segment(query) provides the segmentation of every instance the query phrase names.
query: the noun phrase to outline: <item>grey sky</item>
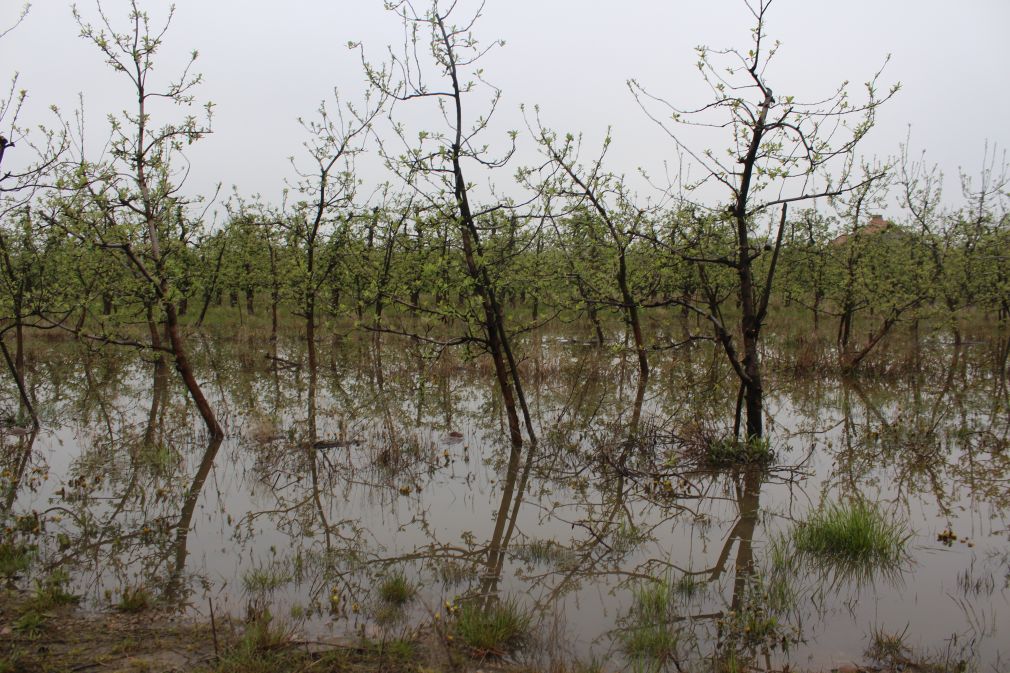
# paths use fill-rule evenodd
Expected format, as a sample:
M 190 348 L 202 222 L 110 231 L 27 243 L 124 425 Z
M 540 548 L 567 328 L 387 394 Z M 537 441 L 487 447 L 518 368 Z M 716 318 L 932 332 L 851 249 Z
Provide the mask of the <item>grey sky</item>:
M 880 156 L 896 153 L 911 124 L 912 144 L 954 177 L 959 166 L 977 173 L 985 142 L 1010 147 L 1010 89 L 1005 78 L 1010 56 L 1005 34 L 1010 22 L 1010 1 L 974 0 L 956 4 L 934 0 L 871 1 L 775 0 L 768 17 L 767 35 L 783 44 L 766 76 L 777 94 L 809 99 L 827 96 L 845 79 L 861 85 L 893 54 L 882 81 L 902 83 L 902 92 L 879 113 L 878 125 L 861 149 Z M 674 155 L 673 144 L 642 113 L 625 84 L 633 76 L 652 91 L 686 108 L 705 103 L 707 94 L 696 67 L 695 45 L 748 47 L 750 18 L 741 0 L 623 0 L 489 0 L 475 33 L 483 42 L 504 38 L 508 44 L 485 60 L 486 76 L 505 93 L 493 141 L 509 128 L 525 130 L 518 106 L 539 104 L 544 122 L 562 131 L 585 132 L 588 142 L 598 142 L 609 124 L 615 137 L 609 167 L 630 174 L 641 167 L 656 175 Z M 194 165 L 187 190 L 208 193 L 217 182 L 278 202 L 285 179 L 293 176 L 287 157 L 299 154 L 305 134 L 295 119 L 311 114 L 336 86 L 345 98 L 359 100 L 365 85 L 357 53 L 346 48 L 349 40 L 361 41 L 369 55 L 379 60 L 387 44 L 403 39 L 398 19 L 382 10 L 381 0 L 294 0 L 284 4 L 263 0 L 177 0 L 176 16 L 157 72 L 166 76 L 190 49 L 199 49 L 198 69 L 205 77 L 196 99 L 215 102 L 214 133 L 187 152 Z M 62 0 L 36 0 L 25 22 L 0 41 L 4 78 L 17 71 L 31 98 L 21 122 L 46 122 L 46 106 L 57 103 L 68 115 L 77 105 L 76 92 L 83 92 L 90 137 L 104 137 L 106 113 L 131 105 L 127 86 L 106 67 L 97 51 L 78 37 L 68 4 Z M 126 19 L 126 0 L 105 0 L 106 12 L 117 21 Z M 1 26 L 11 23 L 21 2 L 2 0 Z M 164 15 L 167 2 L 145 2 L 155 19 Z M 92 0 L 78 4 L 85 17 L 96 17 Z M 947 181 L 951 199 L 958 185 Z M 498 177 L 508 183 L 512 170 Z

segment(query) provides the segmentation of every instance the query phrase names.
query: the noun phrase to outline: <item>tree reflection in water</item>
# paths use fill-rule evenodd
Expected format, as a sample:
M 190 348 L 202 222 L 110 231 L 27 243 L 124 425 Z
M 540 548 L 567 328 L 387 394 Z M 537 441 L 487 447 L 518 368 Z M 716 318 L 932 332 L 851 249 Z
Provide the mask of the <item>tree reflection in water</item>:
M 830 649 L 858 659 L 874 624 L 904 626 L 927 642 L 970 633 L 979 662 L 1006 655 L 998 627 L 1010 612 L 1001 592 L 968 592 L 1004 576 L 1006 515 L 1010 490 L 1004 347 L 920 347 L 897 379 L 828 380 L 770 376 L 768 404 L 775 463 L 717 468 L 705 461 L 706 445 L 732 434 L 732 420 L 721 415 L 736 396 L 718 353 L 705 344 L 654 355 L 649 380 L 640 380 L 633 353 L 536 331 L 522 344 L 539 442 L 513 445 L 485 363 L 372 333 L 309 346 L 280 338 L 264 358 L 244 339 L 208 338 L 194 354 L 229 432 L 226 440 L 208 441 L 183 392 L 163 361 L 124 354 L 98 357 L 70 344 L 50 344 L 39 353 L 33 391 L 44 430 L 3 440 L 3 515 L 7 522 L 39 520 L 16 535 L 39 548 L 30 578 L 66 566 L 88 602 L 100 606 L 125 587 L 146 586 L 171 603 L 203 606 L 203 593 L 236 609 L 265 590 L 280 609 L 296 607 L 307 631 L 377 630 L 375 588 L 381 578 L 400 571 L 421 590 L 406 619 L 428 622 L 446 601 L 518 598 L 537 615 L 545 644 L 527 657 L 637 657 L 628 640 L 640 629 L 641 597 L 663 584 L 668 590 L 661 623 L 666 648 L 652 664 L 676 670 L 735 658 L 766 670 L 813 657 L 813 666 L 832 664 L 818 654 Z M 789 532 L 820 504 L 855 497 L 878 502 L 914 527 L 910 563 L 897 573 L 841 580 L 823 568 L 801 563 L 789 547 Z M 948 526 L 959 533 L 949 551 L 934 540 Z

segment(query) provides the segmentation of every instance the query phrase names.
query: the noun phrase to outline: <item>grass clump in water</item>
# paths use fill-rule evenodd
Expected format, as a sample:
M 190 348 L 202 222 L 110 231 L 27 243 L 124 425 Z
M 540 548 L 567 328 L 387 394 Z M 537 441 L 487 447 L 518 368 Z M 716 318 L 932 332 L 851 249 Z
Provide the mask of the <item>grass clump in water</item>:
M 691 598 L 703 590 L 705 586 L 703 582 L 697 579 L 696 575 L 687 574 L 683 574 L 677 581 L 673 583 L 672 588 L 676 593 L 685 598 Z
M 246 592 L 252 594 L 269 594 L 291 582 L 295 579 L 294 574 L 281 563 L 275 562 L 252 568 L 244 573 L 242 579 L 243 586 Z
M 900 632 L 890 632 L 877 627 L 870 633 L 870 644 L 865 653 L 868 658 L 883 667 L 874 666 L 871 670 L 898 671 L 914 671 L 918 673 L 964 673 L 977 670 L 973 663 L 976 659 L 974 639 L 962 641 L 955 635 L 945 643 L 943 649 L 933 652 L 917 651 L 906 642 L 907 626 Z
M 654 663 L 675 660 L 679 641 L 679 633 L 672 629 L 670 625 L 661 622 L 653 624 L 638 624 L 621 633 L 621 642 L 622 648 L 632 661 Z
M 154 606 L 155 599 L 147 589 L 141 586 L 136 587 L 127 587 L 123 590 L 120 601 L 116 605 L 116 610 L 125 613 L 135 614 L 146 611 Z
M 529 640 L 533 615 L 522 608 L 514 598 L 508 598 L 484 607 L 473 601 L 464 602 L 455 614 L 454 636 L 459 642 L 482 656 L 501 656 L 520 648 Z
M 745 441 L 741 441 L 733 437 L 716 439 L 708 443 L 703 460 L 707 466 L 714 469 L 720 469 L 742 465 L 764 467 L 774 462 L 775 454 L 766 438 L 753 437 Z
M 634 602 L 631 615 L 636 619 L 645 622 L 667 621 L 668 612 L 673 599 L 673 588 L 670 582 L 665 580 L 656 580 L 643 583 L 633 589 Z
M 905 525 L 884 513 L 875 505 L 860 501 L 848 503 L 833 503 L 819 509 L 802 525 L 794 531 L 794 544 L 798 552 L 851 570 L 894 569 L 905 557 L 905 548 L 910 535 Z
M 379 597 L 381 601 L 387 605 L 401 607 L 410 602 L 415 596 L 417 592 L 417 588 L 410 582 L 402 572 L 397 571 L 392 573 L 384 578 L 379 586 Z
M 574 552 L 553 540 L 534 539 L 516 548 L 514 552 L 516 558 L 533 565 L 564 567 L 570 565 L 574 562 Z
M 678 598 L 690 598 L 698 588 L 692 576 L 684 575 L 676 581 L 668 578 L 643 582 L 633 589 L 633 603 L 627 624 L 620 632 L 619 637 L 622 649 L 631 659 L 640 663 L 654 663 L 676 660 L 680 636 L 679 629 L 674 627 L 673 611 Z

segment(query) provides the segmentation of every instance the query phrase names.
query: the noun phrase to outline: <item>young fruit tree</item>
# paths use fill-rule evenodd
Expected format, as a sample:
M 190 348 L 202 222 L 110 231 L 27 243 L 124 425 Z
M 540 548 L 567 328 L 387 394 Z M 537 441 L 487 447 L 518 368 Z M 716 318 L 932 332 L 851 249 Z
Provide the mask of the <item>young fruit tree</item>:
M 56 108 L 51 108 L 56 123 L 48 128 L 41 125 L 31 128 L 22 120 L 28 95 L 27 89 L 19 88 L 19 73 L 13 72 L 5 93 L 0 93 L 0 350 L 19 391 L 21 408 L 28 418 L 17 418 L 17 424 L 29 419 L 35 431 L 39 426 L 39 420 L 26 387 L 25 326 L 48 327 L 66 316 L 64 296 L 59 275 L 60 259 L 65 248 L 59 240 L 44 234 L 32 209 L 41 194 L 51 187 L 56 166 L 67 148 L 67 129 Z M 30 7 L 26 2 L 12 23 L 0 30 L 0 41 L 27 17 Z M 14 335 L 14 353 L 7 347 L 6 336 L 11 331 Z
M 699 47 L 697 65 L 711 92 L 711 100 L 695 108 L 682 108 L 652 94 L 639 82 L 631 79 L 629 86 L 645 113 L 671 137 L 684 157 L 701 168 L 702 178 L 684 186 L 688 194 L 716 188 L 724 195 L 721 203 L 706 210 L 709 221 L 726 231 L 729 244 L 689 259 L 698 266 L 704 299 L 688 306 L 709 321 L 740 383 L 735 425 L 739 432 L 742 410 L 746 412 L 745 439 L 759 439 L 764 436 L 763 405 L 764 393 L 760 355 L 761 331 L 767 317 L 775 272 L 786 226 L 786 211 L 789 204 L 839 196 L 881 177 L 885 171 L 855 178 L 856 148 L 873 126 L 877 109 L 898 91 L 897 83 L 881 94 L 877 84 L 881 71 L 865 84 L 865 98 L 857 103 L 850 98 L 848 82 L 844 82 L 830 94 L 807 103 L 792 95 L 774 93 L 766 74 L 780 44 L 769 42 L 766 34 L 768 10 L 773 0 L 744 1 L 754 20 L 748 50 Z M 709 276 L 715 268 L 728 270 L 736 277 L 732 297 L 739 304 L 739 322 L 735 328 L 726 318 L 725 298 L 717 293 Z M 699 149 L 684 138 L 687 126 L 714 140 L 709 148 Z M 759 233 L 766 223 L 770 234 L 766 237 Z M 725 150 L 711 149 L 724 142 Z
M 149 348 L 169 354 L 212 438 L 223 437 L 223 431 L 193 369 L 179 317 L 179 304 L 184 297 L 179 283 L 186 275 L 193 241 L 199 233 L 199 222 L 190 212 L 195 202 L 180 191 L 187 172 L 182 150 L 208 133 L 211 104 L 204 105 L 204 121 L 187 113 L 159 126 L 154 115 L 169 115 L 173 109 L 187 109 L 195 103 L 192 93 L 202 77 L 190 71 L 198 54 L 193 51 L 176 79 L 155 79 L 155 61 L 172 20 L 172 9 L 160 27 L 154 26 L 148 14 L 133 0 L 123 29 L 116 28 L 100 3 L 96 5 L 100 24 L 89 24 L 75 7 L 74 12 L 82 37 L 96 48 L 113 71 L 125 81 L 134 107 L 110 118 L 110 137 L 102 155 L 91 161 L 86 156 L 87 148 L 82 140 L 77 164 L 62 178 L 65 193 L 49 223 L 108 259 L 110 265 L 127 267 L 132 281 L 129 298 L 141 304 L 136 313 L 146 314 L 151 334 L 151 343 L 140 342 L 115 326 L 103 325 L 102 333 L 85 335 L 107 343 Z M 159 334 L 163 325 L 167 343 L 163 343 Z

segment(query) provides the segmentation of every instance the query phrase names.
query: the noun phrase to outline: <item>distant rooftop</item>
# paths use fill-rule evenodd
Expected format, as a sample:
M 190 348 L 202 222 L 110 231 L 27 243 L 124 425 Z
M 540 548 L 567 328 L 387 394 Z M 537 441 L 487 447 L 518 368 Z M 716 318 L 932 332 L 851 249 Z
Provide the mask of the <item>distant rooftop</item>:
M 830 245 L 841 245 L 847 242 L 853 236 L 864 236 L 877 234 L 893 226 L 893 222 L 886 220 L 881 214 L 873 214 L 868 223 L 862 226 L 856 228 L 853 232 L 842 234 L 831 241 Z

